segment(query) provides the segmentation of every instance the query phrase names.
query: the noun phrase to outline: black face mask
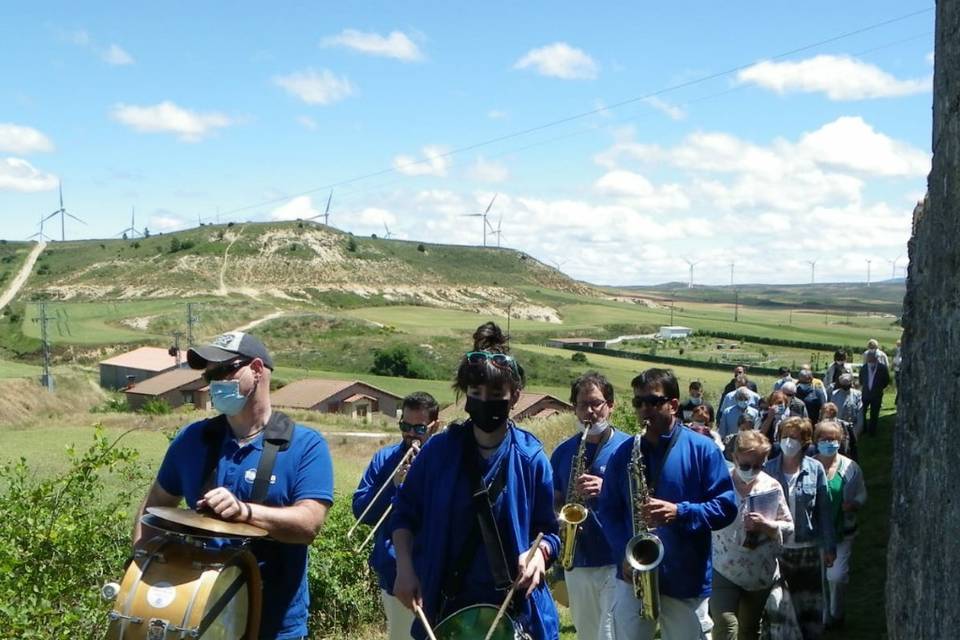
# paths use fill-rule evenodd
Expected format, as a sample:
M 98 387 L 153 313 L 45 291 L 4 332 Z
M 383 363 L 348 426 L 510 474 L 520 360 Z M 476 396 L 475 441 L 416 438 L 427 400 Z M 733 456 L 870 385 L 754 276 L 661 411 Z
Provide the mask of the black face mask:
M 509 399 L 497 399 L 483 400 L 469 395 L 466 402 L 466 410 L 474 424 L 486 433 L 492 433 L 505 424 L 508 420 L 510 403 Z

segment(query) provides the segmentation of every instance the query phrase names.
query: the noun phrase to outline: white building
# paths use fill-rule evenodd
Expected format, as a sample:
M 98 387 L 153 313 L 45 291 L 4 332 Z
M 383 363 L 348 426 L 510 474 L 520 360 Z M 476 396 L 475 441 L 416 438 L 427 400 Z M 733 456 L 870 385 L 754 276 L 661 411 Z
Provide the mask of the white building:
M 693 329 L 681 326 L 661 326 L 658 335 L 661 338 L 666 339 L 683 338 L 688 337 L 693 333 Z

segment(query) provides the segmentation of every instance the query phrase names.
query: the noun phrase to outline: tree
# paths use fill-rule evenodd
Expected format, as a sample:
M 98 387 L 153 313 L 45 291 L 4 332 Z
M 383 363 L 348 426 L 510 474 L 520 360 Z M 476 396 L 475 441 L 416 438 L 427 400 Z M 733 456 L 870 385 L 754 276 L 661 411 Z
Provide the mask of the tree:
M 955 538 L 960 526 L 960 504 L 952 481 L 960 451 L 954 417 L 960 409 L 960 394 L 939 391 L 947 380 L 948 389 L 955 385 L 956 355 L 960 349 L 960 280 L 956 277 L 960 251 L 955 239 L 960 232 L 960 39 L 960 1 L 937 0 L 936 13 L 932 143 L 933 159 L 928 181 L 928 197 L 914 209 L 913 233 L 908 246 L 910 259 L 903 317 L 903 364 L 896 380 L 899 390 L 897 424 L 894 432 L 893 491 L 887 561 L 886 618 L 890 640 L 953 638 L 960 621 L 960 547 Z
M 148 228 L 146 227 L 144 227 L 143 233 L 143 237 L 145 238 L 149 238 L 150 236 L 150 232 Z

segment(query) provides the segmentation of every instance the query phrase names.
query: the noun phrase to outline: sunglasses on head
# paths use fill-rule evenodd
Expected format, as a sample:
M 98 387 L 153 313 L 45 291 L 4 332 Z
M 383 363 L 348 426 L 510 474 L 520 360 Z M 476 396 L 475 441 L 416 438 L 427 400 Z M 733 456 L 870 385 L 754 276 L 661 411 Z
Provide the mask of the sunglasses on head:
M 636 396 L 632 397 L 632 404 L 634 408 L 639 409 L 646 405 L 655 407 L 659 407 L 670 401 L 670 398 L 660 395 L 650 394 L 652 395 Z
M 488 362 L 502 369 L 509 369 L 519 378 L 519 372 L 516 361 L 512 356 L 501 353 L 495 353 L 484 351 L 467 352 L 464 357 L 469 364 L 474 365 L 481 365 Z
M 429 430 L 429 424 L 412 424 L 401 420 L 399 423 L 399 428 L 402 433 L 410 433 L 411 431 L 418 436 L 423 435 Z
M 240 369 L 250 364 L 253 360 L 245 359 L 240 359 L 217 365 L 216 367 L 206 370 L 202 375 L 206 382 L 210 382 L 224 380 Z

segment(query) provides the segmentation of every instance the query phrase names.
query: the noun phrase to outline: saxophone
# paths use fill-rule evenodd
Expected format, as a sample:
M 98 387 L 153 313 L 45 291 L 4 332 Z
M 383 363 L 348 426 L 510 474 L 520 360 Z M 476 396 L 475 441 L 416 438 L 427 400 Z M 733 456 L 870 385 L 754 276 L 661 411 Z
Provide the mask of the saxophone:
M 576 481 L 585 471 L 586 435 L 591 425 L 587 423 L 581 436 L 577 452 L 572 462 L 566 499 L 566 503 L 561 507 L 559 515 L 561 544 L 560 563 L 564 570 L 569 570 L 573 568 L 578 533 L 581 525 L 587 518 L 589 512 L 576 488 Z
M 648 527 L 642 508 L 650 497 L 645 475 L 645 467 L 641 450 L 641 441 L 643 436 L 638 434 L 634 440 L 631 459 L 628 465 L 628 473 L 630 492 L 631 517 L 633 526 L 633 536 L 626 545 L 625 559 L 633 570 L 632 579 L 635 595 L 640 603 L 640 618 L 647 620 L 658 620 L 660 608 L 658 568 L 663 559 L 664 549 L 662 542 Z

